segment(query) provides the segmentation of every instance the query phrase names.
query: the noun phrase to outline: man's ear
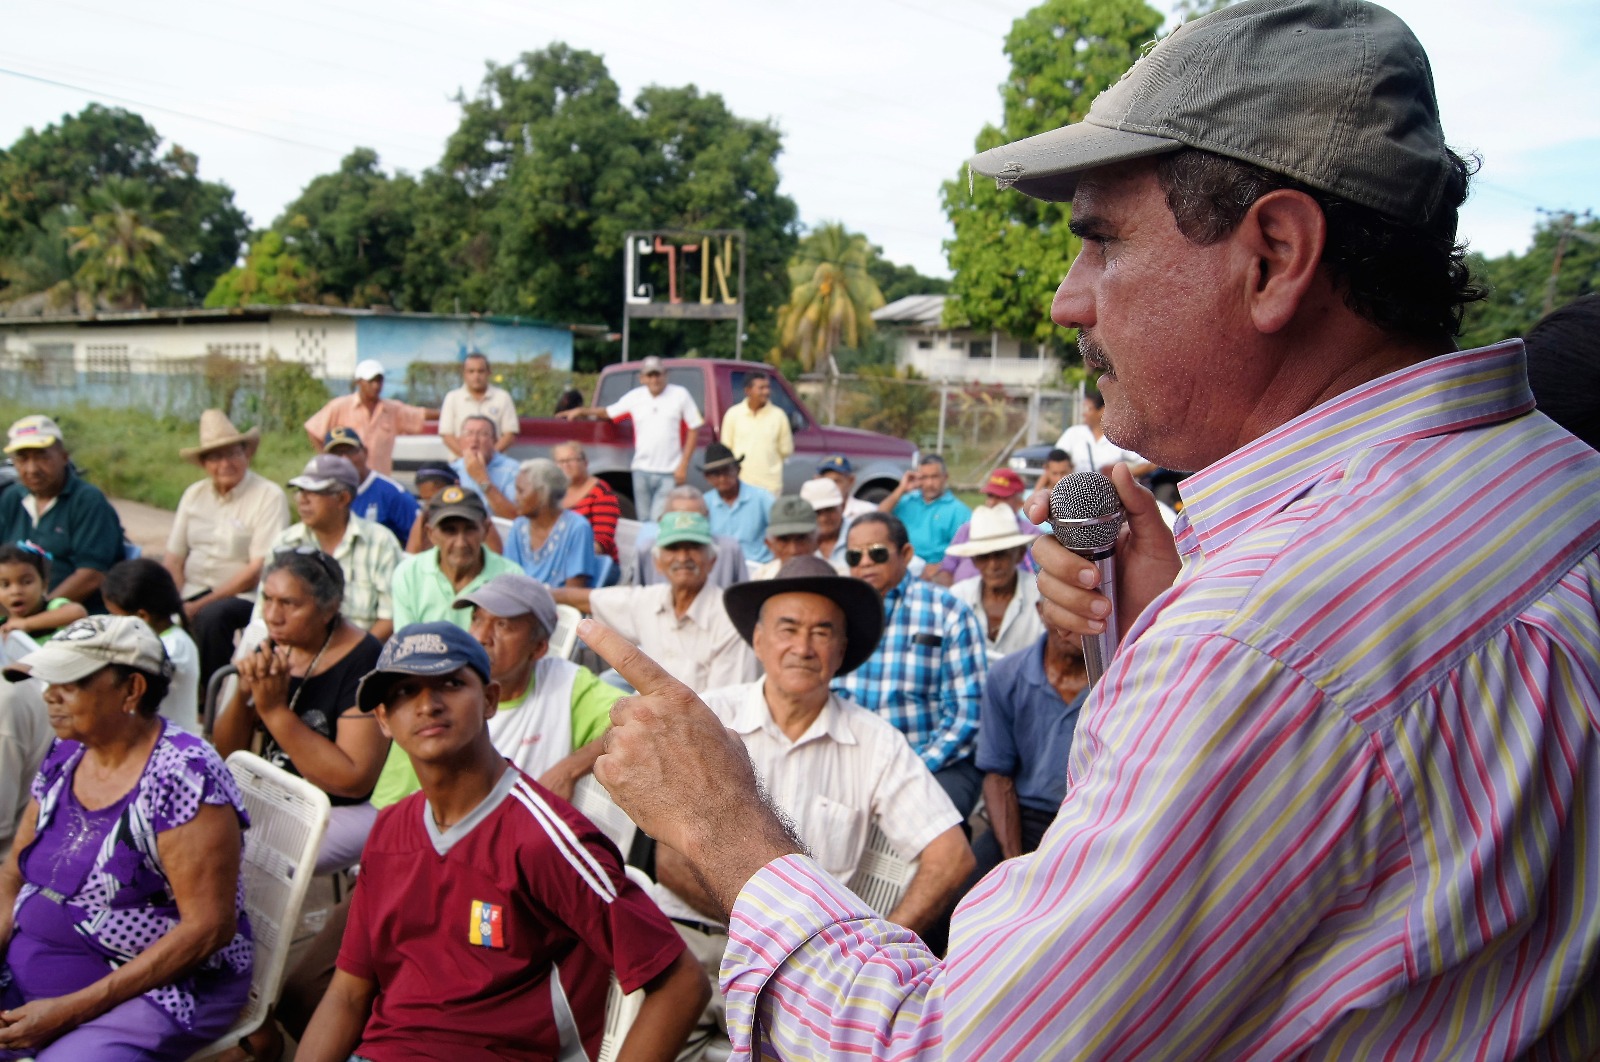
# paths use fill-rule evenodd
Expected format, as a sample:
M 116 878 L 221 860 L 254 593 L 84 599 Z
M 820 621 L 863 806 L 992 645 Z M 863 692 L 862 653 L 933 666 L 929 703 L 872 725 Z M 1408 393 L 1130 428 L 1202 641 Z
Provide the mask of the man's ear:
M 900 547 L 900 556 L 905 563 L 909 565 L 915 555 L 914 548 L 910 543 Z
M 1281 188 L 1263 195 L 1248 211 L 1231 237 L 1243 253 L 1250 257 L 1245 298 L 1253 324 L 1262 333 L 1276 333 L 1292 322 L 1318 278 L 1322 254 L 1327 242 L 1326 219 L 1321 208 L 1308 193 Z
M 492 680 L 484 684 L 484 695 L 486 702 L 484 719 L 488 720 L 496 715 L 501 697 L 501 684 Z
M 383 735 L 393 740 L 393 734 L 387 723 L 387 709 L 386 705 L 380 704 L 373 709 L 373 713 L 376 718 L 379 728 Z

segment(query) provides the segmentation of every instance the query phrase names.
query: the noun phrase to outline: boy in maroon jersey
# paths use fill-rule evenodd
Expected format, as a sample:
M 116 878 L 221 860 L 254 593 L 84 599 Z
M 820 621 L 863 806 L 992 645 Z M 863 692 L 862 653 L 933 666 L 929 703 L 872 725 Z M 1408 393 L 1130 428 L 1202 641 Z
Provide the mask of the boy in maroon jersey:
M 600 1047 L 609 974 L 614 969 L 624 990 L 646 989 L 646 1001 L 621 1050 L 620 1059 L 672 1059 L 710 992 L 704 976 L 654 902 L 625 876 L 617 850 L 579 812 L 509 764 L 493 747 L 485 722 L 496 709 L 499 693 L 483 646 L 451 622 L 411 624 L 395 635 L 359 689 L 358 702 L 410 757 L 423 789 L 380 813 L 367 843 L 334 978 L 315 1014 L 297 1056 L 304 1062 L 342 1062 L 352 1056 L 377 1062 L 404 1059 L 475 1060 L 592 1058 Z

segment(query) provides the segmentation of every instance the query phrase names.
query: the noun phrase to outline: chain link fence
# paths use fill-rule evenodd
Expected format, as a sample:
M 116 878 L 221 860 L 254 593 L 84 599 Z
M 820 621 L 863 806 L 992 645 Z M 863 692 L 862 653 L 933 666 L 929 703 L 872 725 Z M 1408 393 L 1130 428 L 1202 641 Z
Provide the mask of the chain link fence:
M 923 452 L 944 456 L 956 489 L 976 489 L 992 469 L 1004 465 L 1013 452 L 1022 447 L 1053 444 L 1062 432 L 1078 420 L 1083 391 L 1075 389 L 933 380 L 887 374 L 841 375 L 834 380 L 804 379 L 796 388 L 822 424 L 871 430 L 910 441 Z

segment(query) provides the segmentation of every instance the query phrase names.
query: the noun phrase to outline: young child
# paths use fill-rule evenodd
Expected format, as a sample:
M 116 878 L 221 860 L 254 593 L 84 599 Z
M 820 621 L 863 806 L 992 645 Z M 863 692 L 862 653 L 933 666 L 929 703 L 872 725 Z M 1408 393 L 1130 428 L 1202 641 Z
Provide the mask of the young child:
M 55 631 L 87 615 L 85 607 L 67 598 L 47 599 L 46 591 L 49 556 L 44 550 L 29 541 L 0 546 L 0 608 L 5 618 L 0 633 L 25 632 L 38 644 L 47 641 Z
M 188 631 L 181 594 L 169 571 L 155 560 L 141 558 L 118 563 L 107 572 L 101 590 L 108 611 L 115 615 L 135 616 L 143 620 L 155 631 L 165 647 L 173 666 L 171 685 L 159 708 L 160 714 L 178 727 L 197 735 L 200 731 L 198 708 L 200 658 L 197 647 Z

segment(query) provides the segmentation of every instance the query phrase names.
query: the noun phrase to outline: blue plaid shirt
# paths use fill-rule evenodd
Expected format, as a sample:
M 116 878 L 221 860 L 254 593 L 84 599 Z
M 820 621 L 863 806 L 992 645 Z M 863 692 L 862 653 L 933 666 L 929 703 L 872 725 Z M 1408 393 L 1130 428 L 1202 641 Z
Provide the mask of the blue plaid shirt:
M 931 772 L 972 756 L 979 722 L 981 693 L 988 669 L 984 631 L 973 611 L 942 587 L 907 576 L 884 596 L 886 621 L 883 636 L 875 653 L 859 668 L 835 682 L 833 690 L 874 711 L 902 731 Z

